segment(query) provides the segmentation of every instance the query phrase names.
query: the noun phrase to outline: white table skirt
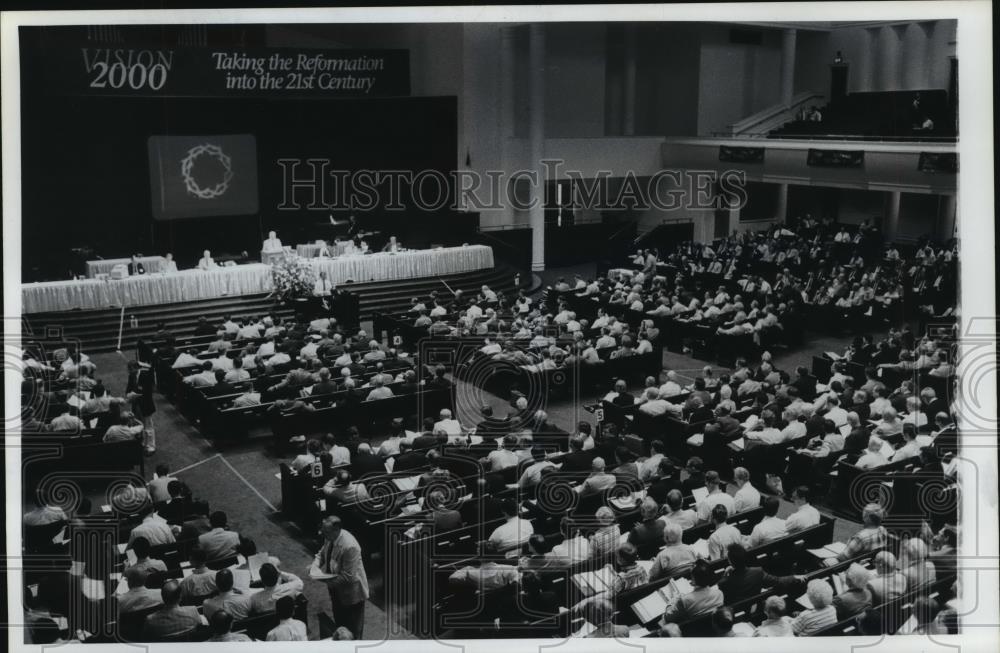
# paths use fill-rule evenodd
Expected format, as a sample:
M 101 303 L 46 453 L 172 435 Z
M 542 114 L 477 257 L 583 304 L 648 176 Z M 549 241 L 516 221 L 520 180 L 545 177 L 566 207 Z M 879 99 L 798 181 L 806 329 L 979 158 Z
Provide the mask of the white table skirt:
M 173 273 L 150 274 L 106 281 L 93 279 L 26 284 L 22 285 L 22 312 L 26 314 L 77 309 L 99 309 L 111 307 L 156 305 L 227 296 L 266 293 L 273 289 L 270 265 L 256 263 L 207 271 L 184 270 Z M 363 256 L 347 256 L 329 259 L 309 259 L 314 269 L 326 271 L 329 279 L 335 285 L 350 279 L 355 282 L 386 281 L 451 274 L 494 267 L 492 248 L 476 245 L 435 250 L 418 250 L 394 254 L 382 253 Z
M 296 251 L 299 256 L 305 258 L 314 258 L 319 256 L 322 245 L 311 243 L 297 245 Z M 332 257 L 343 255 L 349 242 L 342 242 L 340 243 L 331 243 L 326 246 Z
M 127 265 L 131 262 L 131 258 L 118 258 L 114 259 L 93 260 L 86 262 L 86 276 L 89 278 L 95 278 L 97 274 L 106 273 L 110 273 L 113 267 L 118 264 L 123 264 Z M 154 273 L 161 272 L 166 260 L 163 256 L 145 256 L 138 257 L 138 261 L 142 263 L 147 273 Z

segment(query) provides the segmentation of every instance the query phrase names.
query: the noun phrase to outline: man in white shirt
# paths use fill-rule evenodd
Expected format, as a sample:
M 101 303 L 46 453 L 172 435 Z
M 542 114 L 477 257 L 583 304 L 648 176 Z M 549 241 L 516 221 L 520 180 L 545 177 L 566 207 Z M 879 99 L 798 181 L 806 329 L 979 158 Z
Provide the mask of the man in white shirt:
M 595 347 L 597 350 L 613 348 L 617 347 L 617 343 L 614 337 L 611 336 L 609 328 L 604 328 L 601 335 L 595 343 Z
M 197 268 L 201 270 L 210 270 L 215 269 L 218 267 L 211 255 L 210 251 L 206 249 L 203 253 L 203 257 L 198 262 Z
M 130 533 L 128 542 L 130 546 L 138 537 L 144 537 L 153 546 L 166 544 L 170 544 L 176 541 L 173 531 L 167 522 L 156 514 L 151 504 L 142 511 L 143 517 L 141 523 L 132 529 Z
M 720 559 L 726 556 L 729 545 L 742 543 L 742 535 L 736 527 L 726 522 L 731 512 L 724 505 L 718 504 L 712 510 L 710 516 L 715 529 L 708 539 L 709 559 Z
M 150 481 L 147 485 L 148 492 L 151 500 L 154 504 L 167 501 L 171 498 L 167 488 L 171 481 L 179 480 L 174 477 L 169 475 L 169 467 L 165 464 L 158 464 L 155 470 L 155 478 Z
M 294 618 L 295 598 L 286 595 L 279 598 L 275 603 L 275 611 L 279 621 L 278 625 L 269 631 L 266 636 L 266 642 L 299 641 L 308 641 L 307 628 L 303 622 Z
M 646 389 L 645 396 L 645 401 L 639 405 L 638 410 L 643 413 L 650 416 L 655 417 L 670 413 L 679 417 L 682 412 L 682 406 L 679 404 L 674 404 L 660 397 L 660 393 L 657 388 L 651 387 Z
M 277 238 L 275 230 L 268 233 L 268 238 L 264 240 L 262 250 L 265 253 L 274 253 L 281 252 L 283 248 L 281 240 Z
M 734 496 L 734 514 L 757 508 L 760 504 L 761 493 L 751 484 L 749 471 L 743 467 L 738 467 L 733 471 L 734 479 L 738 488 Z
M 785 441 L 782 431 L 776 428 L 775 423 L 775 417 L 773 412 L 769 410 L 764 410 L 761 414 L 761 421 L 754 425 L 746 434 L 747 441 L 756 441 L 763 444 L 778 444 Z
M 71 412 L 71 408 L 67 407 L 65 411 L 60 415 L 52 419 L 50 423 L 50 428 L 52 431 L 65 432 L 76 432 L 83 429 L 83 421 L 76 415 Z
M 650 442 L 650 456 L 639 464 L 639 474 L 640 480 L 644 483 L 648 483 L 657 472 L 659 468 L 660 463 L 664 458 L 664 454 L 665 446 L 662 440 L 657 439 Z
M 591 468 L 591 474 L 579 485 L 573 489 L 584 497 L 599 494 L 612 487 L 617 483 L 616 476 L 605 472 L 605 460 L 601 457 L 597 457 L 592 461 Z
M 820 514 L 810 503 L 810 490 L 805 486 L 797 486 L 793 492 L 792 498 L 793 502 L 798 508 L 794 513 L 787 518 L 785 523 L 788 533 L 794 533 L 819 524 L 820 520 Z
M 529 520 L 523 520 L 519 517 L 517 503 L 511 499 L 505 499 L 502 503 L 502 511 L 507 519 L 505 523 L 495 529 L 488 538 L 488 542 L 499 552 L 506 553 L 508 557 L 516 556 L 518 548 L 527 542 L 529 538 L 534 532 L 532 524 Z
M 861 456 L 855 464 L 859 469 L 866 470 L 880 467 L 888 463 L 888 459 L 881 453 L 884 443 L 879 437 L 873 435 L 870 437 L 868 446 L 865 453 Z
M 382 378 L 378 378 L 373 383 L 373 388 L 369 393 L 365 401 L 371 401 L 389 398 L 395 395 L 391 389 L 385 386 Z
M 216 380 L 213 369 L 213 363 L 210 361 L 205 361 L 202 365 L 202 371 L 198 373 L 184 377 L 183 382 L 193 387 L 208 387 L 216 385 Z
M 516 485 L 519 489 L 524 490 L 536 486 L 540 483 L 544 469 L 556 467 L 554 463 L 545 459 L 545 453 L 543 449 L 536 447 L 531 452 L 534 462 L 525 468 Z
M 900 448 L 896 450 L 890 458 L 890 461 L 894 462 L 910 458 L 914 458 L 919 456 L 921 447 L 917 440 L 917 432 L 915 427 L 909 423 L 905 423 L 903 429 L 902 434 L 903 440 L 903 444 Z
M 462 434 L 462 427 L 460 423 L 452 417 L 452 412 L 447 408 L 441 410 L 439 414 L 439 421 L 434 424 L 433 429 L 434 432 L 441 430 L 451 436 Z
M 518 445 L 518 439 L 516 435 L 512 434 L 506 434 L 503 439 L 502 448 L 491 452 L 480 461 L 484 463 L 488 463 L 490 467 L 490 471 L 497 472 L 507 468 L 516 466 L 520 460 L 515 451 Z
M 482 317 L 483 313 L 482 309 L 478 305 L 477 301 L 474 297 L 469 300 L 469 307 L 466 311 L 466 317 L 472 319 L 477 319 Z
M 735 501 L 732 496 L 720 489 L 720 480 L 718 472 L 710 470 L 705 475 L 705 485 L 708 490 L 709 494 L 697 504 L 697 511 L 700 522 L 705 522 L 709 520 L 715 507 L 720 504 L 725 507 L 728 514 L 734 514 Z
M 827 419 L 831 420 L 838 429 L 847 424 L 847 411 L 841 407 L 839 399 L 836 395 L 831 393 L 827 398 L 827 405 L 829 408 L 824 416 Z
M 481 294 L 483 301 L 489 303 L 493 303 L 497 301 L 497 296 L 495 292 L 486 285 L 481 286 Z
M 301 593 L 304 585 L 302 580 L 294 574 L 279 570 L 276 566 L 277 560 L 272 558 L 273 562 L 268 562 L 260 566 L 259 573 L 263 588 L 251 596 L 250 603 L 250 615 L 264 614 L 273 611 L 277 606 L 277 602 L 284 597 L 292 600 Z
M 228 371 L 233 369 L 234 360 L 222 352 L 219 356 L 212 360 L 213 371 L 218 370 Z
M 326 272 L 321 270 L 319 273 L 319 277 L 314 284 L 313 293 L 314 296 L 321 297 L 329 296 L 335 288 L 329 280 Z
M 787 533 L 785 520 L 776 517 L 781 505 L 779 498 L 770 495 L 764 501 L 763 507 L 765 516 L 754 528 L 746 540 L 746 548 L 752 549 L 785 536 Z
M 672 397 L 682 394 L 683 390 L 680 384 L 678 374 L 673 371 L 668 371 L 666 374 L 666 381 L 660 386 L 659 391 L 660 396 L 665 397 Z

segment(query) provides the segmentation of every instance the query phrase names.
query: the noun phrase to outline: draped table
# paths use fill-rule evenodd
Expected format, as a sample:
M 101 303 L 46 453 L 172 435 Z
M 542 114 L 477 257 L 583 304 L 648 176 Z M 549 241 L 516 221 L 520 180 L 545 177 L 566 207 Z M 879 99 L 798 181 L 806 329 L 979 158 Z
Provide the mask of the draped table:
M 270 265 L 255 263 L 204 271 L 196 269 L 129 277 L 121 280 L 102 280 L 92 279 L 22 284 L 22 314 L 81 309 L 87 310 L 113 307 L 154 305 L 220 297 L 267 293 L 273 289 Z M 360 283 L 396 280 L 452 274 L 494 267 L 493 251 L 489 246 L 475 245 L 471 246 L 351 256 L 325 259 L 307 259 L 316 272 L 325 271 L 334 285 L 350 280 Z
M 319 256 L 319 253 L 323 245 L 316 243 L 298 244 L 296 250 L 298 256 L 305 258 L 314 258 Z M 349 242 L 327 244 L 327 247 L 332 256 L 338 256 L 343 255 Z
M 99 274 L 109 274 L 115 265 L 122 264 L 127 265 L 131 262 L 131 258 L 118 258 L 114 259 L 91 260 L 86 262 L 86 276 L 89 278 L 94 278 Z M 153 273 L 162 272 L 166 260 L 163 256 L 143 256 L 136 259 L 143 264 L 147 273 Z

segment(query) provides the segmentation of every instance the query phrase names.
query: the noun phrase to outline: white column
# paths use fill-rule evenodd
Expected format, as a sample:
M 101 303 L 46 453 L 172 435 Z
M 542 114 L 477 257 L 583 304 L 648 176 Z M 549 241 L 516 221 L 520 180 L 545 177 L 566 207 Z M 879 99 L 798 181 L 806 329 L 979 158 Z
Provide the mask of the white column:
M 901 191 L 891 191 L 889 194 L 889 202 L 886 212 L 884 230 L 885 238 L 890 241 L 895 240 L 898 236 L 899 219 L 900 213 L 901 195 Z
M 533 185 L 531 196 L 530 222 L 532 230 L 532 252 L 531 267 L 533 271 L 545 270 L 545 226 L 544 221 L 545 169 L 541 162 L 545 154 L 544 140 L 545 104 L 545 35 L 543 23 L 530 24 L 529 43 L 529 75 L 530 83 L 529 132 L 531 165 L 537 174 L 537 183 Z
M 625 136 L 631 136 L 635 134 L 636 90 L 636 32 L 635 25 L 629 24 L 625 28 L 623 103 L 623 132 Z
M 790 104 L 793 96 L 794 84 L 794 77 L 796 53 L 796 41 L 797 31 L 794 29 L 785 29 L 782 34 L 781 75 L 781 102 L 786 106 Z
M 787 213 L 788 193 L 789 185 L 786 183 L 778 184 L 778 190 L 777 203 L 775 217 L 779 222 L 784 223 L 787 218 Z
M 512 26 L 500 27 L 500 63 L 498 94 L 499 110 L 497 114 L 497 128 L 500 162 L 503 170 L 510 172 L 512 168 L 510 149 L 511 141 L 515 133 L 514 89 L 515 61 L 515 33 L 516 27 Z M 509 202 L 504 202 L 501 211 L 503 224 L 514 224 L 515 216 L 513 208 Z M 501 197 L 505 196 L 501 191 Z
M 943 196 L 942 201 L 939 218 L 939 227 L 937 236 L 942 241 L 946 241 L 956 236 L 955 232 L 955 228 L 957 221 L 957 193 Z
M 923 65 L 914 65 L 919 71 L 919 78 L 916 85 L 922 88 L 934 88 L 933 74 L 934 68 L 939 63 L 935 61 L 935 54 L 933 46 L 933 42 L 938 21 L 926 21 L 918 24 L 921 39 L 920 43 L 921 47 L 914 58 L 907 63 L 912 65 L 919 61 L 923 62 Z

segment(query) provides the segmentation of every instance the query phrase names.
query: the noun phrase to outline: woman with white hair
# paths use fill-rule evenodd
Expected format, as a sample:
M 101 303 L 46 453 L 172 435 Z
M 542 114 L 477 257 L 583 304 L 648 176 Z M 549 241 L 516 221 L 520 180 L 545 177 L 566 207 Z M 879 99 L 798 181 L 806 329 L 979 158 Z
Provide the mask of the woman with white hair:
M 897 568 L 897 557 L 889 551 L 880 551 L 874 558 L 875 573 L 869 578 L 868 587 L 872 594 L 874 604 L 879 605 L 903 595 L 907 590 L 907 579 Z
M 903 429 L 903 422 L 898 417 L 897 411 L 894 408 L 890 407 L 884 410 L 882 414 L 882 419 L 875 427 L 872 432 L 875 435 L 882 437 L 889 437 L 900 434 Z
M 732 413 L 737 411 L 737 406 L 735 402 L 732 398 L 732 394 L 733 394 L 731 386 L 727 385 L 722 385 L 719 390 L 719 401 L 716 408 L 720 408 L 725 407 Z
M 619 526 L 616 522 L 614 513 L 611 508 L 604 506 L 597 510 L 595 517 L 600 527 L 590 536 L 591 554 L 592 558 L 608 558 L 613 554 L 618 544 L 621 535 Z
M 785 600 L 779 596 L 769 596 L 764 603 L 764 612 L 766 619 L 755 629 L 754 637 L 789 637 L 794 636 L 791 624 L 793 619 L 785 614 L 786 606 Z
M 843 620 L 863 612 L 872 606 L 873 598 L 867 587 L 870 576 L 869 570 L 855 562 L 846 570 L 845 577 L 847 589 L 832 600 L 837 613 L 838 620 Z
M 649 579 L 653 580 L 670 575 L 681 569 L 689 567 L 698 559 L 697 553 L 689 546 L 682 542 L 682 536 L 683 530 L 679 524 L 669 521 L 663 529 L 663 539 L 666 545 L 656 554 L 649 572 Z
M 874 434 L 869 439 L 868 447 L 865 452 L 857 461 L 855 465 L 858 469 L 866 470 L 880 467 L 888 463 L 888 459 L 881 453 L 883 446 L 883 441 Z
M 813 607 L 799 613 L 791 622 L 791 627 L 794 634 L 798 636 L 811 636 L 837 623 L 837 609 L 832 605 L 833 597 L 833 588 L 825 579 L 813 579 L 807 584 L 806 596 Z
M 910 538 L 903 545 L 899 562 L 899 570 L 906 577 L 908 588 L 913 589 L 936 580 L 936 570 L 934 564 L 928 559 L 928 546 L 921 538 Z

